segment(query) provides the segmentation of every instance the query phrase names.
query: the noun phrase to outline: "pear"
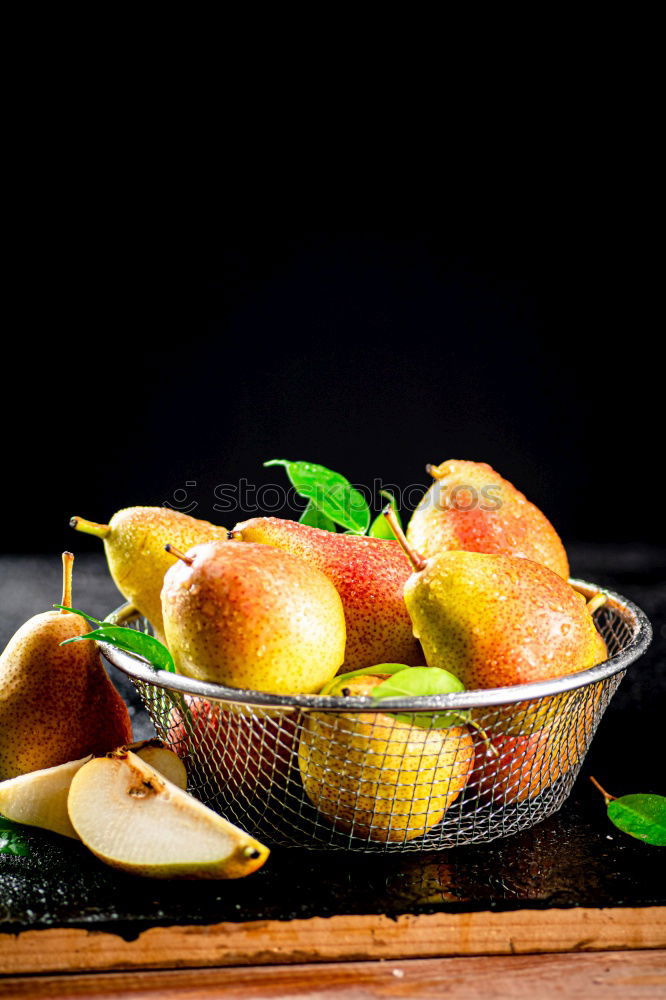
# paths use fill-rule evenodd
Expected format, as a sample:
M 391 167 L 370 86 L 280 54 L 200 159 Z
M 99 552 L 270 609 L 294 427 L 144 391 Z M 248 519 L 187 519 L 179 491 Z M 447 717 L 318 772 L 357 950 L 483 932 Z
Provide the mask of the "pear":
M 443 551 L 427 559 L 411 548 L 391 510 L 384 513 L 411 560 L 414 570 L 405 587 L 404 595 L 416 635 L 421 641 L 428 666 L 437 666 L 448 670 L 460 679 L 467 689 L 499 687 L 549 679 L 590 668 L 608 658 L 605 642 L 597 630 L 584 596 L 546 566 L 524 558 L 464 551 Z
M 545 699 L 539 707 L 525 702 L 523 714 L 514 707 L 509 716 L 505 708 L 485 710 L 482 720 L 490 737 L 482 740 L 478 732 L 473 733 L 476 753 L 474 771 L 469 781 L 470 789 L 474 788 L 481 797 L 509 804 L 537 796 L 582 761 L 603 709 L 603 686 L 598 684 L 570 692 L 558 698 Z M 507 726 L 507 718 L 511 719 L 512 725 Z
M 95 855 L 110 866 L 134 874 L 155 878 L 204 878 L 213 879 L 236 878 L 252 873 L 264 863 L 269 853 L 267 848 L 166 779 L 133 752 L 123 750 L 89 761 L 75 775 L 69 792 L 68 807 L 71 822 L 80 839 Z
M 186 711 L 174 705 L 169 714 L 169 742 L 175 753 L 197 766 L 215 771 L 221 788 L 231 797 L 248 799 L 267 790 L 285 786 L 292 762 L 296 755 L 298 716 L 295 710 L 262 709 L 256 706 L 246 710 L 222 702 L 184 695 L 182 704 Z
M 490 740 L 483 740 L 475 733 L 475 769 L 469 781 L 469 790 L 475 790 L 480 797 L 505 804 L 517 803 L 541 794 L 582 760 L 587 748 L 585 727 L 578 728 L 566 721 L 561 703 L 557 703 L 557 713 L 552 713 L 543 726 L 530 732 L 494 730 Z
M 121 510 L 114 514 L 108 525 L 95 523 L 80 517 L 72 517 L 69 524 L 77 530 L 103 539 L 110 573 L 119 591 L 151 623 L 158 639 L 164 640 L 160 595 L 165 572 L 171 567 L 172 561 L 163 548 L 170 541 L 183 551 L 200 542 L 227 537 L 226 529 L 165 507 L 132 507 Z
M 428 465 L 427 470 L 435 481 L 413 514 L 407 529 L 407 538 L 411 546 L 426 558 L 444 550 L 461 550 L 518 556 L 543 564 L 565 579 L 569 577 L 568 559 L 561 540 L 545 515 L 509 482 L 501 477 L 487 464 L 468 461 L 448 460 L 438 466 Z
M 163 616 L 166 640 L 180 674 L 233 687 L 282 694 L 315 693 L 334 676 L 345 655 L 345 620 L 340 596 L 324 574 L 303 560 L 265 545 L 242 545 L 228 541 L 216 541 L 193 546 L 186 555 L 169 548 L 178 558 L 165 575 L 162 593 Z
M 270 517 L 259 517 L 237 524 L 231 533 L 234 538 L 245 542 L 269 545 L 300 557 L 322 572 L 332 583 L 340 595 L 345 613 L 347 643 L 342 671 L 347 672 L 386 662 L 398 662 L 413 666 L 423 663 L 423 656 L 413 634 L 403 597 L 403 588 L 410 575 L 410 565 L 397 542 L 331 532 L 287 520 Z
M 420 836 L 439 822 L 465 786 L 474 762 L 473 739 L 466 726 L 457 726 L 446 729 L 426 729 L 401 721 L 394 716 L 381 713 L 312 713 L 306 717 L 299 748 L 299 764 L 304 788 L 311 802 L 339 828 L 357 837 L 382 842 L 405 842 Z M 365 696 L 388 675 L 363 675 L 341 680 L 328 692 L 333 695 L 341 694 Z
M 83 765 L 92 759 L 92 754 L 80 759 L 18 776 L 0 783 L 0 814 L 15 822 L 46 829 L 71 838 L 78 839 L 68 815 L 67 802 L 70 787 L 74 776 Z
M 21 775 L 0 783 L 0 814 L 13 821 L 49 830 L 67 836 L 78 839 L 69 817 L 67 803 L 70 787 L 74 776 L 82 766 L 92 759 L 92 754 L 78 760 Z M 161 774 L 182 789 L 186 788 L 187 777 L 185 768 L 181 760 L 159 740 L 150 740 L 130 745 L 130 749 Z
M 89 626 L 81 616 L 69 612 L 52 610 L 35 616 L 25 623 L 12 638 L 0 658 L 0 780 L 78 759 L 90 753 L 103 753 L 132 740 L 131 725 L 127 708 L 106 673 L 95 642 L 77 642 L 61 647 L 62 642 L 90 631 Z M 73 556 L 66 552 L 63 556 L 63 592 L 61 604 L 71 607 L 71 585 Z
M 152 739 L 128 745 L 122 749 L 133 752 L 171 782 L 184 791 L 187 787 L 187 772 L 185 766 L 179 756 L 159 739 Z
M 524 558 L 463 551 L 444 551 L 426 559 L 409 546 L 391 510 L 384 513 L 412 561 L 414 572 L 405 586 L 405 599 L 413 624 L 414 634 L 420 639 L 428 666 L 444 667 L 460 679 L 467 689 L 503 687 L 559 677 L 593 667 L 607 659 L 606 645 L 582 596 L 562 578 L 543 565 Z M 541 699 L 539 706 L 529 702 L 519 703 L 498 713 L 495 722 L 499 727 L 502 717 L 509 733 L 527 733 L 541 727 L 557 708 L 558 697 Z

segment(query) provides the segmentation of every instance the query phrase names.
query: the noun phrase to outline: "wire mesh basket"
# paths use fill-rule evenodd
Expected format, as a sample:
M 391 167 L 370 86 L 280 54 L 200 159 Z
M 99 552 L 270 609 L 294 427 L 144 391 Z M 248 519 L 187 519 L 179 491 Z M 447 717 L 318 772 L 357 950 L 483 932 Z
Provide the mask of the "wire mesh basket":
M 161 737 L 186 763 L 190 792 L 270 846 L 369 852 L 438 850 L 501 838 L 538 823 L 559 809 L 569 794 L 600 719 L 628 667 L 648 646 L 652 631 L 643 611 L 617 594 L 608 591 L 607 603 L 595 613 L 595 622 L 608 647 L 609 659 L 596 667 L 549 681 L 430 697 L 373 700 L 350 692 L 347 697 L 281 696 L 228 688 L 157 670 L 138 657 L 101 643 L 106 658 L 132 679 Z M 151 632 L 147 621 L 120 610 L 109 618 Z M 571 581 L 587 598 L 600 589 L 582 581 Z

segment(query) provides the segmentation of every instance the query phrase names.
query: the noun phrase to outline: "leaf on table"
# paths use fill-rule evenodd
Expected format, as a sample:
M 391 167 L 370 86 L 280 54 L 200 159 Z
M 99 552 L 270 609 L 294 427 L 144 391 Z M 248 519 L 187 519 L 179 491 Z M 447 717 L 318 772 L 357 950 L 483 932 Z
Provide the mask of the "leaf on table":
M 619 829 L 633 837 L 653 846 L 666 846 L 666 797 L 655 794 L 646 794 L 630 794 L 613 799 L 607 805 L 608 815 L 611 820 Z
M 30 856 L 30 850 L 22 834 L 22 826 L 0 816 L 0 854 L 8 854 L 18 856 Z
M 666 797 L 650 793 L 635 793 L 617 797 L 610 795 L 593 776 L 589 778 L 604 797 L 606 803 L 608 816 L 612 823 L 623 832 L 651 846 L 666 846 Z

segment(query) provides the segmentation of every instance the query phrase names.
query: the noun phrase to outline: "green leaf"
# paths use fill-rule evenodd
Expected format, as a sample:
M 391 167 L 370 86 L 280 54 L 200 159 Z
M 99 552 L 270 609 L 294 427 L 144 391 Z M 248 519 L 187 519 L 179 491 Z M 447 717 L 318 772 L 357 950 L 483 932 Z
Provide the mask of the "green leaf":
M 55 604 L 51 607 L 58 609 L 70 612 L 78 615 L 82 617 L 93 624 L 102 625 L 105 623 L 79 610 L 75 609 L 65 606 Z
M 398 697 L 423 697 L 460 692 L 465 690 L 464 686 L 458 678 L 448 671 L 434 667 L 415 667 L 400 672 L 384 681 L 372 689 L 371 696 L 376 700 Z M 469 721 L 470 711 L 454 711 L 443 713 L 425 713 L 395 714 L 399 721 L 424 728 L 447 728 Z
M 30 850 L 21 833 L 22 829 L 20 825 L 15 823 L 0 816 L 0 854 L 8 854 L 18 856 L 30 856 Z
M 299 522 L 306 525 L 328 531 L 335 532 L 336 528 L 335 523 L 317 508 L 313 501 L 309 501 L 300 518 Z
M 65 645 L 76 642 L 90 640 L 109 643 L 125 651 L 139 655 L 149 662 L 153 667 L 175 673 L 175 665 L 170 652 L 159 640 L 152 636 L 136 630 L 119 626 L 101 623 L 101 627 L 87 634 L 66 640 L 61 645 Z
M 352 678 L 369 675 L 372 676 L 387 674 L 392 675 L 404 670 L 414 669 L 405 664 L 385 663 L 370 667 L 355 670 L 342 675 L 338 675 L 333 678 L 320 690 L 320 696 L 329 695 L 332 689 Z
M 395 535 L 385 516 L 381 512 L 371 524 L 368 535 L 372 537 L 388 540 L 395 540 Z M 392 508 L 396 515 L 399 524 L 402 526 L 396 500 L 389 492 L 381 490 L 379 494 L 390 502 Z
M 655 794 L 630 794 L 616 798 L 611 798 L 607 803 L 608 816 L 616 827 L 633 837 L 653 846 L 666 846 L 666 797 Z
M 265 461 L 264 467 L 279 466 L 285 467 L 289 478 L 297 493 L 307 499 L 313 501 L 318 510 L 335 523 L 355 534 L 365 534 L 370 524 L 371 512 L 361 492 L 355 489 L 345 477 L 323 466 L 302 461 L 276 460 Z

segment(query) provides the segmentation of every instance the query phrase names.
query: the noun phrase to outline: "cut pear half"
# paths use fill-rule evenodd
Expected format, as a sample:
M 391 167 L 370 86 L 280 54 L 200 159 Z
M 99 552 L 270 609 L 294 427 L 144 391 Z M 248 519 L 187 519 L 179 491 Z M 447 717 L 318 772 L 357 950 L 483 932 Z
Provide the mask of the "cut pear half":
M 68 812 L 67 800 L 72 780 L 81 767 L 92 759 L 92 754 L 78 760 L 24 774 L 0 783 L 0 813 L 12 821 L 42 828 L 76 839 L 78 836 L 71 823 Z
M 100 859 L 111 866 L 134 874 L 157 878 L 237 878 L 252 873 L 264 863 L 269 853 L 266 847 L 163 777 L 152 767 L 131 751 L 120 750 L 101 758 L 95 758 L 79 769 L 72 782 L 68 802 L 70 820 L 82 841 Z
M 70 822 L 67 803 L 71 783 L 74 776 L 83 765 L 92 759 L 92 754 L 83 758 L 60 765 L 28 773 L 0 783 L 0 814 L 13 821 L 49 830 L 75 839 L 79 837 Z M 181 760 L 159 740 L 154 739 L 133 744 L 129 747 L 158 772 L 180 788 L 185 790 L 187 782 L 187 772 Z

